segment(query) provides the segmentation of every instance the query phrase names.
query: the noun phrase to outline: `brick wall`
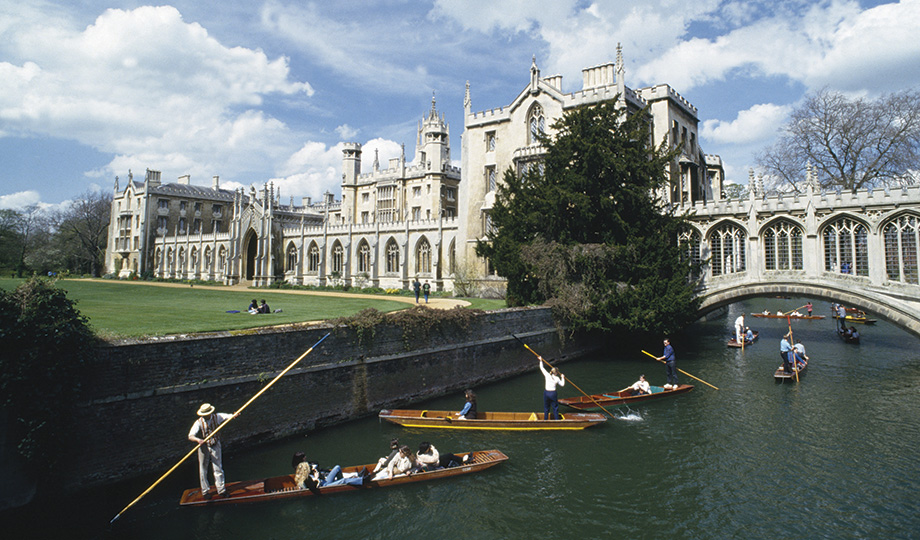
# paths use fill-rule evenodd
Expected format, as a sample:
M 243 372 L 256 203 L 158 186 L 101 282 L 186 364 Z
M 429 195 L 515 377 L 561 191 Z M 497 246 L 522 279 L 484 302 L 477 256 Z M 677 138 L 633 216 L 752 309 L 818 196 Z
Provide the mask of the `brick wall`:
M 515 333 L 547 358 L 570 359 L 588 353 L 592 348 L 589 343 L 571 339 L 562 347 L 549 308 L 521 308 L 487 313 L 475 318 L 468 331 L 434 332 L 426 339 L 417 337 L 407 341 L 400 327 L 379 328 L 370 343 L 359 343 L 353 331 L 320 326 L 212 334 L 109 344 L 99 349 L 84 387 L 90 399 L 78 407 L 72 453 L 74 466 L 67 488 L 85 487 L 165 470 L 191 449 L 186 436 L 201 402 L 212 402 L 221 412 L 233 413 L 326 334 L 332 334 L 249 407 L 222 436 L 224 447 L 248 447 L 376 413 L 382 408 L 402 406 L 532 370 L 534 357 L 510 335 Z

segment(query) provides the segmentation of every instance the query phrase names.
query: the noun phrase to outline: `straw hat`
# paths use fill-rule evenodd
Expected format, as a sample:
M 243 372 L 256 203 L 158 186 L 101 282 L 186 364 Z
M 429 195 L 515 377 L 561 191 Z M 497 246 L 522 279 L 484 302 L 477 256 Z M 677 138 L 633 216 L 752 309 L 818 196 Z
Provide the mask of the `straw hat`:
M 197 412 L 198 416 L 204 417 L 209 416 L 214 413 L 215 409 L 212 405 L 208 403 L 203 403 Z

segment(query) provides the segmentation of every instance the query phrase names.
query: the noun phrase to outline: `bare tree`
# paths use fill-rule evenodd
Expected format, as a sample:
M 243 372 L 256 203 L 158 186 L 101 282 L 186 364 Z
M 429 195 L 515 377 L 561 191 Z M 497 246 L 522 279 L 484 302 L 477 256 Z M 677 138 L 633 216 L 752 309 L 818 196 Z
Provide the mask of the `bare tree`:
M 794 110 L 780 140 L 758 156 L 758 163 L 773 180 L 775 185 L 784 186 L 795 191 L 803 191 L 806 167 L 811 163 L 820 187 L 850 190 L 879 186 L 904 185 L 915 182 L 920 155 L 920 91 L 910 90 L 882 96 L 875 100 L 860 98 L 851 99 L 837 92 L 824 89 L 808 97 L 801 106 Z
M 69 208 L 56 215 L 56 228 L 61 244 L 68 244 L 68 249 L 61 251 L 70 252 L 70 263 L 61 262 L 70 269 L 77 271 L 81 268 L 88 268 L 91 276 L 99 276 L 101 270 L 104 266 L 104 261 L 113 195 L 99 192 L 85 192 L 77 197 Z

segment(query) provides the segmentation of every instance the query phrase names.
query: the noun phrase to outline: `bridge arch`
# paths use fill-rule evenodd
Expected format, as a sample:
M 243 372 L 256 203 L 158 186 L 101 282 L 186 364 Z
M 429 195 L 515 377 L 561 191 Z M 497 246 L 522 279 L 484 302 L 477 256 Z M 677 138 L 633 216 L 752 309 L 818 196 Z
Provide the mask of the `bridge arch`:
M 920 316 L 918 318 L 917 299 L 910 303 L 893 302 L 890 295 L 868 288 L 854 287 L 848 278 L 838 283 L 818 283 L 783 281 L 774 281 L 754 283 L 735 283 L 716 288 L 708 288 L 699 295 L 702 301 L 699 311 L 700 317 L 733 303 L 751 298 L 790 295 L 823 300 L 861 308 L 902 328 L 920 338 Z

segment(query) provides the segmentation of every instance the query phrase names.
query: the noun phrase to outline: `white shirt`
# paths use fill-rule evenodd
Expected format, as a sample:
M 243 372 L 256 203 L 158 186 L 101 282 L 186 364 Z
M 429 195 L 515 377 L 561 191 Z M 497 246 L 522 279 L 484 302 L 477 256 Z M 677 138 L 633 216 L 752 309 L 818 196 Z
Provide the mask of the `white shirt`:
M 542 360 L 539 366 L 545 378 L 545 391 L 555 391 L 557 386 L 564 386 L 565 382 L 564 380 L 564 376 L 561 377 L 553 375 L 544 368 Z
M 640 380 L 632 385 L 632 389 L 641 391 L 645 393 L 649 393 L 650 389 L 650 384 L 646 381 Z
M 744 319 L 743 315 L 742 315 L 735 319 L 735 327 L 738 328 L 743 328 L 744 326 Z

